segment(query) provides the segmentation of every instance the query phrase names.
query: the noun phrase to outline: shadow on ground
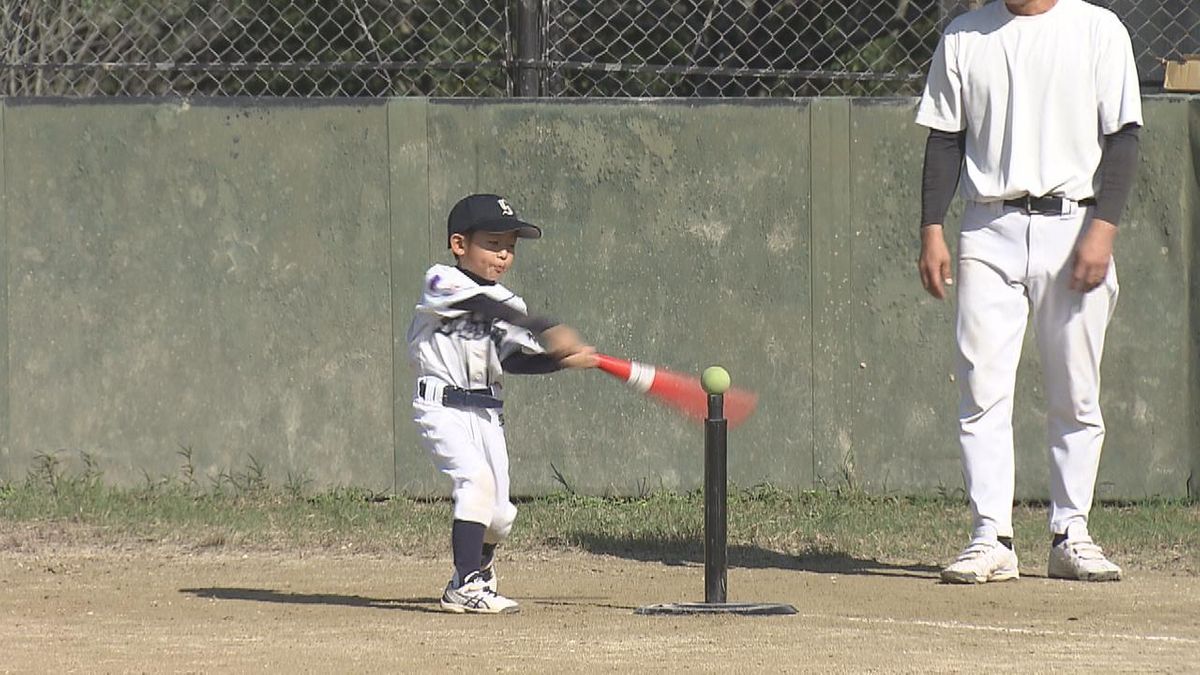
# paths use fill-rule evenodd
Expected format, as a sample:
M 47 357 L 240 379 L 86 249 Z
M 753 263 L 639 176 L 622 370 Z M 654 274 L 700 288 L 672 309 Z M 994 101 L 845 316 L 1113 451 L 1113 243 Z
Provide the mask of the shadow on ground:
M 760 569 L 771 568 L 834 574 L 861 575 L 904 576 L 937 579 L 940 567 L 923 564 L 897 564 L 858 558 L 839 551 L 817 551 L 796 555 L 784 553 L 751 545 L 733 545 L 728 547 L 728 565 L 732 568 Z M 701 565 L 705 562 L 703 549 L 699 542 L 643 538 L 613 537 L 580 531 L 571 534 L 568 539 L 588 552 L 642 561 L 656 561 L 668 565 Z
M 180 593 L 189 594 L 199 598 L 289 604 L 342 606 L 429 613 L 444 613 L 439 606 L 439 598 L 429 597 L 382 599 L 351 595 L 290 593 L 266 589 L 211 587 L 207 588 L 189 588 L 179 589 Z M 569 598 L 548 596 L 522 597 L 522 600 L 542 605 L 573 607 L 594 607 L 611 609 L 634 610 L 634 606 L 607 603 L 603 597 L 573 596 Z
M 236 600 L 290 604 L 308 604 L 341 606 L 437 613 L 442 613 L 438 606 L 439 598 L 433 597 L 387 599 L 380 599 L 351 595 L 325 594 L 313 594 L 282 592 L 269 589 L 211 587 L 209 588 L 189 588 L 179 589 L 180 593 L 190 594 L 196 597 L 226 600 Z

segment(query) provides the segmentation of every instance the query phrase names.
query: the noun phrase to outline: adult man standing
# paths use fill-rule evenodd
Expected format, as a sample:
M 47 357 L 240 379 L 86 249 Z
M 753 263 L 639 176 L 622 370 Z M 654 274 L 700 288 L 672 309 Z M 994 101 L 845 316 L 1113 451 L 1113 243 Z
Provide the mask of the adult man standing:
M 920 277 L 928 293 L 942 299 L 952 279 L 942 223 L 961 175 L 966 202 L 959 244 L 957 327 L 960 437 L 965 481 L 975 521 L 972 541 L 940 575 L 948 583 L 978 583 L 1018 578 L 1011 519 L 1015 471 L 1012 424 L 1014 383 L 1024 335 L 1031 316 L 1042 364 L 1047 405 L 1047 437 L 1051 461 L 1049 576 L 1094 581 L 1120 579 L 1121 571 L 1089 537 L 1087 526 L 1105 431 L 1099 405 L 1100 363 L 1106 328 L 1119 293 L 1112 247 L 1136 167 L 1141 113 L 1139 85 L 1129 34 L 1114 13 L 1079 0 L 998 0 L 952 21 L 935 52 L 916 122 L 929 128 L 923 178 Z

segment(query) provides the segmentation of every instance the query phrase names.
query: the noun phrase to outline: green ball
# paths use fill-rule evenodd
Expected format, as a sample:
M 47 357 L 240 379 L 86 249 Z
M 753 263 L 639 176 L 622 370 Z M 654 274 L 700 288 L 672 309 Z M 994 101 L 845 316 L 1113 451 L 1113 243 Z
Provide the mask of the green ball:
M 713 366 L 704 370 L 701 377 L 701 383 L 706 392 L 710 394 L 723 394 L 731 387 L 731 378 L 729 373 L 723 367 L 717 366 Z

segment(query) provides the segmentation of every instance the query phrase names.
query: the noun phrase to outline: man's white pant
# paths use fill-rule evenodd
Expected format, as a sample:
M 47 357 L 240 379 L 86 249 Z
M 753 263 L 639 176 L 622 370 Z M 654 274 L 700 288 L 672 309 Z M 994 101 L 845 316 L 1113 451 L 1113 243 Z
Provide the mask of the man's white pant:
M 430 453 L 437 469 L 451 478 L 453 483 L 454 519 L 485 524 L 485 543 L 493 544 L 502 542 L 509 535 L 518 510 L 510 501 L 509 461 L 499 410 L 478 408 L 459 409 L 417 399 L 413 402 L 415 420 L 426 448 Z
M 1061 216 L 1032 214 L 995 203 L 969 205 L 964 215 L 959 250 L 957 336 L 959 354 L 957 372 L 961 395 L 959 414 L 964 476 L 974 515 L 976 537 L 987 527 L 1000 537 L 1011 537 L 1015 473 L 1012 415 L 1016 373 L 1028 319 L 1032 316 L 1042 367 L 1047 407 L 1047 437 L 1050 459 L 1050 526 L 1052 533 L 1064 533 L 1069 523 L 1086 520 L 1091 507 L 1105 430 L 1099 404 L 1100 366 L 1106 329 L 1119 293 L 1115 265 L 1110 265 L 1105 283 L 1085 295 L 1070 289 L 1074 248 L 1090 215 L 1090 208 Z

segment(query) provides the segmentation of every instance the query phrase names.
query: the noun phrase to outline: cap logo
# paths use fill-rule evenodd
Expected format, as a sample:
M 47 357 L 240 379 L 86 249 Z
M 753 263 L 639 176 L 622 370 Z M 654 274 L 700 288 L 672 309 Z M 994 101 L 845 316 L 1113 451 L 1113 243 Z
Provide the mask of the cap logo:
M 502 215 L 507 216 L 514 216 L 515 214 L 513 209 L 504 198 L 498 198 L 497 202 L 500 208 Z

